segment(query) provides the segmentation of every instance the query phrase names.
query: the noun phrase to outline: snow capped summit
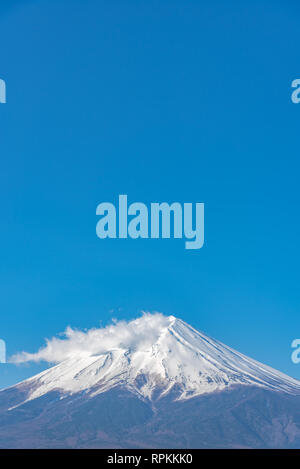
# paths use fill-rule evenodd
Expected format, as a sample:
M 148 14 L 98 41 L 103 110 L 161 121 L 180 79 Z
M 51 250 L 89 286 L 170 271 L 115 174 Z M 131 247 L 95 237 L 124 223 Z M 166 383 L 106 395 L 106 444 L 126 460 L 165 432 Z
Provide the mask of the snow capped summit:
M 287 376 L 236 351 L 196 330 L 181 320 L 171 316 L 167 317 L 158 313 L 145 315 L 133 321 L 122 322 L 100 329 L 94 329 L 85 333 L 68 329 L 66 333 L 67 339 L 53 339 L 35 355 L 23 354 L 15 357 L 15 361 L 23 361 L 39 359 L 49 359 L 51 354 L 56 357 L 57 365 L 17 385 L 19 389 L 25 389 L 27 395 L 26 402 L 44 395 L 52 391 L 59 391 L 62 397 L 84 392 L 91 398 L 118 386 L 122 387 L 140 397 L 148 399 L 173 393 L 176 400 L 185 400 L 192 397 L 223 390 L 236 385 L 252 385 L 271 390 L 300 395 L 300 382 Z
M 254 360 L 249 358 L 196 330 L 181 320 L 159 314 L 145 314 L 138 319 L 128 322 L 121 321 L 103 328 L 89 330 L 85 332 L 67 329 L 64 337 L 52 338 L 36 354 L 21 353 L 11 359 L 16 362 L 45 360 L 56 365 L 37 375 L 17 385 L 0 391 L 0 448 L 183 448 L 300 448 L 300 382 Z

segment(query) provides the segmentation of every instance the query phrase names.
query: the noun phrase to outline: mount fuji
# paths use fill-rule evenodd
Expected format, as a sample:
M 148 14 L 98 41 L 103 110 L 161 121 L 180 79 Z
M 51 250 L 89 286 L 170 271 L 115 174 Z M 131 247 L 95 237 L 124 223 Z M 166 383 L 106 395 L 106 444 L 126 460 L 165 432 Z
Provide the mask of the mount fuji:
M 14 386 L 0 391 L 0 448 L 250 448 L 296 448 L 300 446 L 300 382 L 256 361 L 197 331 L 183 321 L 172 316 L 147 314 L 131 322 L 119 324 L 85 334 L 69 335 L 67 340 L 56 340 L 38 353 L 38 359 L 58 350 L 57 364 L 43 372 Z M 23 361 L 34 359 L 30 354 L 24 354 Z

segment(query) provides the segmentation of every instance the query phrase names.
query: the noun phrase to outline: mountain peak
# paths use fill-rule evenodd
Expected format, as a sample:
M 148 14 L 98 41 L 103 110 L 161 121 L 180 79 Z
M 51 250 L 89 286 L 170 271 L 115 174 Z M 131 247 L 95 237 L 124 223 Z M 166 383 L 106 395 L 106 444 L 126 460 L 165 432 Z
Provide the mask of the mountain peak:
M 155 396 L 163 396 L 176 389 L 176 399 L 184 400 L 196 396 L 221 390 L 238 385 L 252 385 L 273 390 L 295 394 L 300 394 L 300 382 L 285 375 L 242 354 L 198 331 L 183 321 L 173 316 L 146 313 L 141 317 L 127 323 L 121 322 L 100 330 L 93 330 L 78 338 L 69 332 L 68 340 L 54 342 L 60 352 L 64 351 L 66 358 L 53 367 L 18 385 L 26 391 L 28 396 L 27 400 L 31 400 L 55 390 L 60 392 L 62 397 L 80 392 L 84 392 L 91 396 L 95 396 L 115 387 L 121 386 L 143 398 L 151 399 Z M 43 356 L 46 350 L 38 352 Z M 53 343 L 51 347 L 52 353 L 54 349 Z

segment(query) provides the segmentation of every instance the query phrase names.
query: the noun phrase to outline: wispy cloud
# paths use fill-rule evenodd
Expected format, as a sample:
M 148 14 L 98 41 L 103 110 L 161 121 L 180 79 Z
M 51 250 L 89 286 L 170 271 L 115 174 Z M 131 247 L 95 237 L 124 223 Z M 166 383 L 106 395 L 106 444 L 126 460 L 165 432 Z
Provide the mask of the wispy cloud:
M 140 317 L 129 322 L 123 321 L 118 321 L 111 325 L 101 328 L 95 328 L 85 331 L 75 330 L 70 327 L 59 337 L 54 337 L 50 339 L 46 339 L 46 345 L 41 348 L 35 353 L 22 352 L 14 355 L 10 358 L 10 362 L 15 363 L 36 362 L 45 361 L 51 363 L 59 363 L 70 358 L 95 355 L 103 353 L 116 348 L 133 348 L 138 349 L 142 344 L 144 349 L 144 347 L 153 343 L 160 335 L 162 328 L 167 327 L 170 322 L 170 318 L 160 313 L 145 313 Z

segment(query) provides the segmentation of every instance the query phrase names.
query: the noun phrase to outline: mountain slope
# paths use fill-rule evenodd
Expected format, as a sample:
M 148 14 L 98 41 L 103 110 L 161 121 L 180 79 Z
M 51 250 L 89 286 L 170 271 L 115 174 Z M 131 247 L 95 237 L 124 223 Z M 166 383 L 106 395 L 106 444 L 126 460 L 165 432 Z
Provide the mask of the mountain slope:
M 296 447 L 300 446 L 300 388 L 300 382 L 257 362 L 202 334 L 182 321 L 171 316 L 167 318 L 148 336 L 149 340 L 127 342 L 125 337 L 118 341 L 109 340 L 114 345 L 101 352 L 70 357 L 53 367 L 17 385 L 0 392 L 0 447 Z M 148 315 L 131 322 L 142 337 L 152 318 Z M 112 328 L 109 332 L 113 335 L 116 331 Z
M 178 399 L 184 399 L 211 392 L 224 389 L 237 384 L 261 386 L 265 388 L 300 394 L 300 382 L 289 377 L 271 368 L 245 356 L 221 343 L 197 331 L 184 322 L 171 316 L 164 327 L 158 330 L 154 343 L 140 344 L 136 347 L 132 346 L 128 348 L 120 346 L 97 355 L 70 358 L 19 385 L 21 389 L 24 387 L 29 389 L 27 400 L 34 399 L 55 390 L 59 390 L 64 394 L 71 394 L 83 391 L 92 390 L 92 395 L 104 392 L 116 386 L 121 385 L 145 398 L 151 399 L 152 394 L 159 389 L 162 394 L 168 393 L 176 384 Z M 136 320 L 140 325 L 145 319 L 141 318 Z

